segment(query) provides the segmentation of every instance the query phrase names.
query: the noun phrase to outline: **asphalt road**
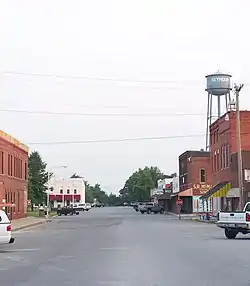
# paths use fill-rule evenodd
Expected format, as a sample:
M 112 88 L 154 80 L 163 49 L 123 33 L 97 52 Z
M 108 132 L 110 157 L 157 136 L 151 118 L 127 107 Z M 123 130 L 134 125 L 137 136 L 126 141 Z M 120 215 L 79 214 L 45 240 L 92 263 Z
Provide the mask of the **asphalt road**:
M 78 216 L 61 217 L 55 218 L 51 223 L 24 231 L 15 232 L 16 244 L 0 247 L 0 285 L 7 286 L 40 286 L 59 285 L 84 286 L 181 286 L 186 285 L 195 286 L 237 286 L 250 286 L 250 256 L 248 251 L 250 244 L 250 236 L 241 236 L 235 240 L 228 240 L 224 238 L 223 231 L 212 225 L 184 220 L 180 221 L 171 216 L 161 215 L 142 215 L 129 208 L 105 208 L 101 209 L 93 209 Z

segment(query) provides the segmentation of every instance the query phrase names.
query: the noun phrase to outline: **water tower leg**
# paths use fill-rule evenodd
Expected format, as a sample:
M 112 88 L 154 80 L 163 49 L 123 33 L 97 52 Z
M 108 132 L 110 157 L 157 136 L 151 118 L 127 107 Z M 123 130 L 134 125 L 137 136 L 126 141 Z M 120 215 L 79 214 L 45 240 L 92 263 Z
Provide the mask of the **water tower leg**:
M 231 95 L 229 91 L 228 95 L 228 99 L 230 108 L 231 111 Z
M 217 97 L 218 103 L 218 118 L 220 118 L 221 110 L 220 97 L 220 96 Z
M 206 134 L 206 150 L 210 149 L 209 148 L 209 136 L 210 134 L 209 129 L 211 118 L 210 119 L 211 115 L 210 112 L 211 98 L 209 92 L 208 94 L 207 109 L 207 119 Z
M 226 106 L 226 110 L 227 112 L 229 107 L 228 102 L 228 94 L 225 94 L 225 102 Z
M 209 112 L 210 116 L 209 125 L 213 124 L 212 123 L 212 94 L 210 94 L 210 111 Z

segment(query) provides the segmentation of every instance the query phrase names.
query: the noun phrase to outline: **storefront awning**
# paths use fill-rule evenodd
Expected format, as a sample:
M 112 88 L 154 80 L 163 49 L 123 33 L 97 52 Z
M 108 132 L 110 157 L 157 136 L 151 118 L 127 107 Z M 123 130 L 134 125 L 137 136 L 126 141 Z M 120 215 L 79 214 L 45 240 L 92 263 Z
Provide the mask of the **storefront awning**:
M 200 199 L 217 198 L 226 197 L 227 194 L 231 188 L 231 183 L 227 181 L 223 182 L 221 182 L 216 185 L 213 187 L 200 197 Z

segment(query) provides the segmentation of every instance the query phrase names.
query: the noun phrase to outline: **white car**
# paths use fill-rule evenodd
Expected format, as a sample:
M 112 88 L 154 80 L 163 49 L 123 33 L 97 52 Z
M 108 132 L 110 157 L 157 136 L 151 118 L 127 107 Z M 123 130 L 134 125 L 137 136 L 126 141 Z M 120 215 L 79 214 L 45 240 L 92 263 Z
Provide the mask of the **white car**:
M 85 203 L 84 210 L 88 211 L 89 210 L 92 208 L 91 204 L 89 203 Z
M 8 217 L 4 211 L 2 210 L 0 210 L 0 245 L 3 244 L 9 244 L 14 243 L 15 239 L 12 237 L 11 228 L 11 223 Z

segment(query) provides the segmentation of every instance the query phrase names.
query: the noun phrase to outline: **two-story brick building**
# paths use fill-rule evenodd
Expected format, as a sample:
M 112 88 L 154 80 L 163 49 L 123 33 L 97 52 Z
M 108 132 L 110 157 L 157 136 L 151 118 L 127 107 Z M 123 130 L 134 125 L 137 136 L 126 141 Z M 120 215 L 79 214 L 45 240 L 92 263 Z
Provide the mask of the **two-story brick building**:
M 212 183 L 213 187 L 202 198 L 215 198 L 212 200 L 217 200 L 217 206 L 214 211 L 224 210 L 222 209 L 234 210 L 238 207 L 239 201 L 238 169 L 237 158 L 237 149 L 236 116 L 236 111 L 229 111 L 213 123 L 210 127 L 210 156 L 212 168 Z M 247 174 L 250 169 L 250 111 L 240 111 L 241 139 L 241 143 L 243 166 L 244 173 Z M 244 197 L 246 201 L 249 196 L 248 194 L 249 190 L 249 181 L 244 179 L 244 188 L 245 192 Z
M 27 216 L 28 175 L 28 147 L 6 133 L 0 130 L 0 202 L 1 208 L 5 208 L 6 212 L 11 219 L 21 218 Z
M 187 151 L 179 156 L 179 187 L 180 191 L 177 196 L 183 201 L 182 209 L 181 211 L 185 213 L 202 213 L 205 207 L 206 210 L 211 208 L 210 201 L 208 205 L 202 205 L 202 204 L 199 198 L 211 188 L 211 175 L 210 152 L 202 151 Z

